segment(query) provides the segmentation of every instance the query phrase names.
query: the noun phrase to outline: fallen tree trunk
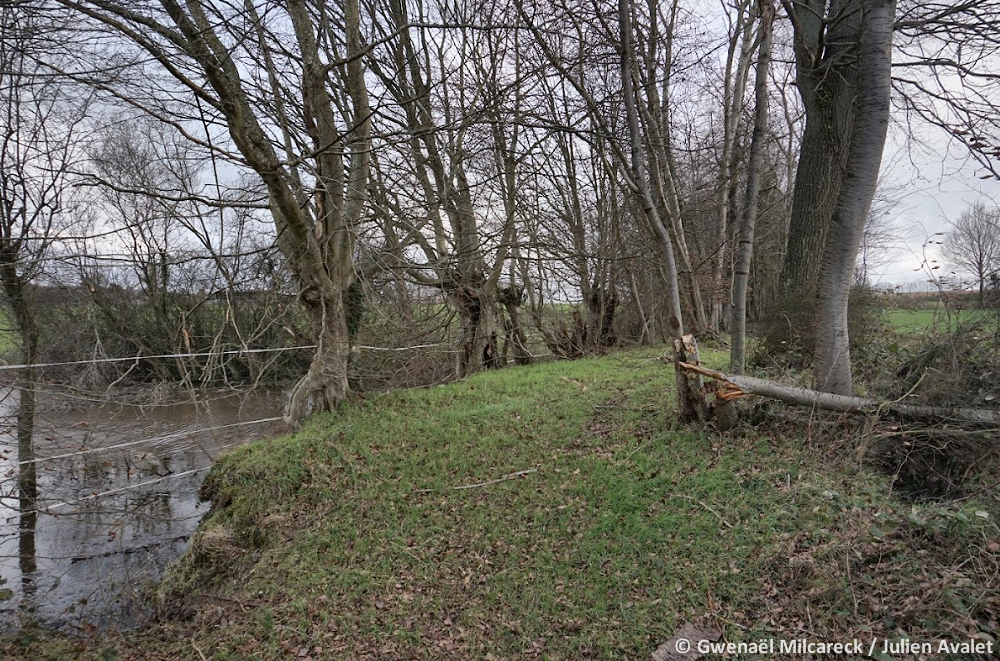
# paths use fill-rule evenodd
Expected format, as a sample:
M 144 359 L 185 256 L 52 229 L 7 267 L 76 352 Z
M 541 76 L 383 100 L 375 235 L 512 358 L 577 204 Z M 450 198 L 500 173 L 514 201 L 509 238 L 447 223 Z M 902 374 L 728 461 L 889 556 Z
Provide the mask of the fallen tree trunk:
M 727 374 L 686 362 L 678 362 L 679 368 L 717 380 L 717 395 L 719 399 L 727 401 L 746 396 L 755 395 L 780 400 L 790 404 L 812 407 L 823 410 L 864 414 L 875 414 L 928 422 L 952 421 L 986 425 L 1000 425 L 1000 410 L 922 406 L 821 392 L 797 386 L 782 384 L 748 376 Z

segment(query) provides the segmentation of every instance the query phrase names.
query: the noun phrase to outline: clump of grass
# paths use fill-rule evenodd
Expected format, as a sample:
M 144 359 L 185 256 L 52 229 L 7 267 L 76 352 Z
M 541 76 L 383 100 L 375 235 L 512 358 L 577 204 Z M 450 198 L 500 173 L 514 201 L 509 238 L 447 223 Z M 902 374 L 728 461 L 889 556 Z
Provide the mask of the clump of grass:
M 1000 574 L 998 530 L 991 513 L 967 503 L 895 503 L 885 498 L 883 488 L 842 483 L 843 491 L 834 490 L 829 482 L 801 491 L 804 528 L 785 535 L 772 552 L 768 570 L 773 587 L 763 597 L 769 610 L 782 615 L 767 622 L 786 637 L 814 637 L 818 631 L 830 639 L 855 637 L 904 638 L 923 641 L 945 638 L 966 639 L 995 633 L 1000 612 Z
M 888 401 L 901 401 L 943 408 L 940 422 L 933 423 L 880 424 L 871 429 L 858 446 L 872 466 L 893 478 L 893 487 L 904 499 L 937 501 L 964 497 L 973 493 L 994 499 L 997 493 L 995 476 L 1000 465 L 1000 453 L 995 442 L 996 430 L 948 423 L 947 407 L 994 409 L 1000 405 L 1000 337 L 997 333 L 996 319 L 991 320 L 983 309 L 966 311 L 961 318 L 942 309 L 938 320 L 931 329 L 918 334 L 906 329 L 880 337 L 867 347 L 858 374 L 860 384 L 866 393 Z
M 1000 406 L 1000 338 L 995 329 L 981 322 L 963 324 L 948 331 L 926 334 L 921 342 L 911 342 L 910 355 L 892 372 L 895 378 L 891 390 L 901 396 L 918 397 L 924 403 L 940 406 L 963 406 L 987 408 Z

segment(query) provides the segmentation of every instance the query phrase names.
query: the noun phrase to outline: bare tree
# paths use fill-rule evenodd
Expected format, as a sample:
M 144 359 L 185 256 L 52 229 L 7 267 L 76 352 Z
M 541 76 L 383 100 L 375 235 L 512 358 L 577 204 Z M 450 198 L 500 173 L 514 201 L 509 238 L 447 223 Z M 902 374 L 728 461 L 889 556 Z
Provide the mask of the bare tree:
M 41 12 L 35 3 L 0 4 L 0 219 L 0 296 L 11 314 L 21 350 L 22 366 L 19 373 L 17 418 L 19 503 L 21 512 L 20 559 L 25 595 L 30 595 L 35 567 L 34 533 L 36 518 L 37 480 L 33 441 L 36 369 L 39 347 L 39 328 L 33 290 L 58 230 L 65 229 L 72 216 L 68 191 L 74 180 L 74 173 L 81 157 L 81 123 L 87 114 L 89 97 L 54 75 L 49 58 L 60 50 L 53 46 L 66 36 L 60 30 L 61 17 Z
M 564 129 L 577 123 L 579 108 L 572 98 L 565 80 L 552 80 L 542 77 L 538 82 L 550 129 L 539 135 L 541 151 L 528 165 L 535 174 L 536 212 L 523 223 L 521 243 L 525 244 L 524 259 L 528 261 L 529 253 L 554 264 L 565 265 L 586 311 L 586 319 L 575 311 L 571 320 L 564 320 L 554 328 L 546 325 L 541 311 L 548 302 L 528 289 L 532 314 L 550 349 L 558 355 L 576 356 L 611 345 L 615 340 L 613 324 L 618 305 L 617 276 L 622 270 L 622 227 L 633 219 L 628 209 L 623 209 L 620 199 L 623 185 L 615 168 L 605 157 L 606 151 L 595 138 L 587 140 Z M 527 283 L 532 280 L 526 269 L 523 279 Z M 545 272 L 550 278 L 554 271 L 550 266 Z
M 792 337 L 801 337 L 807 351 L 813 346 L 812 328 L 816 313 L 816 289 L 828 234 L 847 167 L 846 161 L 857 121 L 853 90 L 859 82 L 853 56 L 861 17 L 856 0 L 781 0 L 795 30 L 797 84 L 807 114 L 796 178 L 787 253 L 782 270 L 778 310 L 769 326 L 769 340 L 773 343 Z M 982 178 L 997 178 L 996 159 L 1000 153 L 1000 125 L 996 102 L 1000 81 L 995 72 L 1000 51 L 1000 4 L 993 0 L 970 0 L 962 2 L 931 2 L 907 0 L 899 2 L 899 12 L 893 23 L 892 103 L 905 113 L 909 126 L 932 125 L 943 129 L 948 138 L 966 147 L 982 167 Z
M 565 6 L 554 21 L 566 21 L 562 29 L 551 24 L 551 19 L 540 20 L 541 14 L 530 15 L 523 6 L 518 7 L 521 18 L 531 32 L 544 58 L 573 89 L 583 103 L 628 190 L 641 218 L 656 243 L 665 282 L 670 335 L 675 340 L 679 358 L 683 353 L 684 323 L 679 272 L 679 263 L 690 278 L 691 310 L 700 327 L 705 327 L 704 309 L 688 251 L 680 210 L 679 187 L 671 153 L 669 135 L 669 74 L 661 76 L 660 62 L 669 62 L 677 4 L 672 2 L 665 18 L 656 3 L 649 3 L 646 15 L 631 0 L 619 0 L 615 12 L 604 6 L 589 25 L 583 21 L 588 12 L 574 12 Z M 613 112 L 596 94 L 601 81 L 587 71 L 587 57 L 600 40 L 606 60 L 616 64 L 620 91 L 600 90 L 620 96 L 625 116 Z M 677 369 L 678 400 L 681 419 L 688 420 L 705 417 L 706 411 L 697 387 L 690 388 L 684 371 Z M 568 30 L 572 39 L 553 41 L 550 35 Z M 642 16 L 644 23 L 639 30 L 635 25 L 636 16 Z M 643 43 L 637 43 L 636 34 L 644 35 Z
M 403 158 L 379 158 L 380 169 L 372 184 L 376 211 L 400 271 L 421 285 L 439 288 L 459 315 L 461 330 L 455 368 L 458 377 L 501 364 L 498 340 L 502 313 L 498 299 L 501 275 L 512 244 L 517 214 L 515 192 L 519 157 L 517 123 L 502 121 L 500 106 L 509 100 L 511 113 L 518 114 L 516 86 L 502 79 L 503 63 L 509 61 L 516 74 L 519 54 L 508 53 L 504 30 L 470 30 L 476 20 L 471 7 L 449 2 L 410 5 L 404 0 L 394 0 L 384 8 L 375 3 L 368 9 L 378 41 L 385 44 L 368 58 L 370 69 L 394 104 L 385 110 L 381 132 L 387 139 L 377 145 L 387 154 L 398 150 Z M 476 197 L 483 188 L 475 163 L 481 159 L 488 164 L 496 163 L 503 208 L 498 227 L 488 227 L 488 214 L 479 211 Z M 416 247 L 421 264 L 404 257 L 410 245 Z M 515 127 L 508 136 L 505 125 Z
M 953 224 L 953 229 L 947 233 L 942 250 L 945 259 L 952 267 L 972 274 L 978 287 L 978 300 L 980 307 L 985 306 L 985 291 L 991 275 L 1000 271 L 1000 209 L 988 206 L 982 202 L 976 202 L 964 211 Z
M 762 163 L 767 129 L 768 97 L 768 83 L 774 8 L 770 0 L 759 0 L 758 9 L 760 16 L 758 53 L 755 76 L 755 117 L 750 149 L 744 205 L 740 226 L 736 265 L 733 280 L 733 305 L 730 371 L 735 374 L 742 374 L 745 366 L 745 357 L 747 298 L 753 252 Z
M 718 209 L 716 223 L 715 256 L 712 261 L 711 280 L 711 310 L 709 325 L 711 330 L 718 330 L 723 323 L 723 310 L 726 305 L 730 289 L 725 282 L 725 265 L 729 254 L 730 216 L 734 202 L 731 198 L 736 178 L 738 127 L 745 104 L 745 89 L 753 55 L 754 26 L 757 18 L 755 3 L 750 0 L 742 0 L 734 6 L 734 15 L 729 17 L 730 25 L 727 52 L 723 77 L 722 137 L 718 168 L 718 182 L 715 194 Z
M 361 19 L 358 0 L 346 0 L 339 12 L 325 3 L 303 0 L 236 7 L 208 2 L 112 2 L 57 0 L 146 52 L 175 87 L 176 103 L 155 104 L 156 93 L 143 93 L 141 86 L 119 87 L 116 78 L 100 85 L 131 104 L 140 106 L 192 136 L 188 118 L 211 122 L 214 128 L 223 128 L 236 151 L 235 155 L 214 142 L 211 130 L 198 142 L 256 173 L 266 190 L 279 247 L 299 285 L 299 297 L 309 317 L 316 348 L 311 368 L 294 389 L 288 413 L 289 421 L 299 421 L 311 407 L 330 410 L 347 397 L 349 344 L 347 292 L 354 280 L 353 257 L 356 227 L 362 216 L 369 171 L 371 112 L 362 61 Z
M 1000 59 L 1000 3 L 995 0 L 964 0 L 960 2 L 929 0 L 900 0 L 896 32 L 893 77 L 894 105 L 905 113 L 909 124 L 917 127 L 929 125 L 942 129 L 945 136 L 965 149 L 980 166 L 981 179 L 1000 178 L 1000 115 L 997 98 L 1000 93 L 1000 77 L 996 74 Z M 911 140 L 919 133 L 913 130 Z
M 141 363 L 163 381 L 181 381 L 191 388 L 256 379 L 269 370 L 257 360 L 265 354 L 221 357 L 219 351 L 272 347 L 288 334 L 275 328 L 292 320 L 281 320 L 279 283 L 288 270 L 266 267 L 267 260 L 280 267 L 272 224 L 261 205 L 265 194 L 253 187 L 243 188 L 243 180 L 225 181 L 209 169 L 210 159 L 165 124 L 145 115 L 134 117 L 113 114 L 105 118 L 89 148 L 91 167 L 88 179 L 96 190 L 94 226 L 87 231 L 102 235 L 99 246 L 85 240 L 75 245 L 76 253 L 60 255 L 61 263 L 73 263 L 83 288 L 72 288 L 81 296 L 59 313 L 86 328 L 91 341 L 65 349 L 68 359 L 82 359 L 85 345 L 93 356 L 174 355 L 170 358 L 146 358 Z M 87 371 L 93 386 L 126 376 L 117 364 L 106 364 Z M 266 356 L 273 366 L 286 361 L 276 353 Z M 206 189 L 219 191 L 217 200 L 205 200 Z
M 178 178 L 191 179 L 189 161 L 176 152 L 163 154 L 160 150 L 169 128 L 153 119 L 130 122 L 119 119 L 111 122 L 92 151 L 91 158 L 94 173 L 105 184 L 99 190 L 99 196 L 110 226 L 115 228 L 124 253 L 131 257 L 122 267 L 131 270 L 148 305 L 145 310 L 136 310 L 126 319 L 120 317 L 121 311 L 102 307 L 102 288 L 93 287 L 94 300 L 109 319 L 119 319 L 122 324 L 143 329 L 131 336 L 139 343 L 132 352 L 152 354 L 180 353 L 182 348 L 172 341 L 177 335 L 170 292 L 172 265 L 179 244 L 181 227 L 178 218 L 187 211 L 180 202 L 158 195 L 162 191 L 179 190 Z M 146 325 L 144 312 L 153 318 Z M 161 340 L 170 343 L 157 346 Z

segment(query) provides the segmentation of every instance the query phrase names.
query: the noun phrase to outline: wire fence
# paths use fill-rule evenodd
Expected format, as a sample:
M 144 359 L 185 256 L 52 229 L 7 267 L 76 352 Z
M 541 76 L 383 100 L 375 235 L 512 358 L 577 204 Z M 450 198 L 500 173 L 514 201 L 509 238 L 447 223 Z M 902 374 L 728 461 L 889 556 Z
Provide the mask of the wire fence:
M 0 402 L 0 551 L 0 575 L 14 587 L 15 600 L 30 597 L 18 586 L 23 568 L 34 573 L 31 599 L 44 619 L 95 623 L 120 601 L 110 588 L 106 577 L 120 574 L 122 590 L 133 590 L 136 576 L 155 579 L 166 561 L 179 554 L 208 506 L 198 503 L 199 483 L 222 453 L 265 435 L 261 429 L 284 420 L 255 406 L 245 409 L 242 398 L 234 420 L 216 414 L 216 404 L 234 393 L 188 388 L 158 392 L 156 384 L 115 391 L 116 384 L 92 386 L 64 379 L 62 386 L 42 381 L 32 387 L 45 418 L 35 456 L 18 458 L 13 422 L 3 429 L 3 409 L 12 421 L 17 409 L 17 401 Z M 464 350 L 446 331 L 421 336 L 372 333 L 352 347 L 351 371 L 352 387 L 365 391 L 397 387 L 421 387 L 454 379 L 454 356 Z M 236 347 L 210 351 L 168 352 L 44 362 L 0 364 L 0 375 L 28 368 L 82 368 L 81 372 L 103 364 L 134 364 L 144 360 L 216 360 L 249 355 L 316 350 L 316 344 L 296 344 L 286 347 L 260 348 Z M 38 494 L 33 507 L 20 507 L 18 475 L 30 467 L 38 473 Z M 172 395 L 187 392 L 190 418 L 170 421 L 165 429 L 141 421 L 171 416 Z M 120 413 L 127 406 L 138 407 L 119 416 L 129 422 L 74 426 L 73 421 L 89 414 L 106 415 L 109 403 Z M 21 542 L 31 535 L 35 565 L 25 565 Z M 6 616 L 15 612 L 0 603 L 0 628 Z M 268 405 L 280 411 L 281 399 L 271 394 Z M 22 524 L 30 519 L 34 528 L 26 531 Z M 64 407 L 59 397 L 71 401 Z
M 106 452 L 139 445 L 155 448 L 169 441 L 190 436 L 194 433 L 209 433 L 244 426 L 269 423 L 284 420 L 281 415 L 249 421 L 244 421 L 211 427 L 182 431 L 158 437 L 152 437 L 106 446 L 99 446 L 76 451 L 22 461 L 17 462 L 19 466 L 56 460 L 97 453 Z
M 63 501 L 38 509 L 39 512 L 47 514 L 53 514 L 56 509 L 64 507 L 70 507 L 87 501 L 142 488 L 169 480 L 200 473 L 210 469 L 211 465 L 201 467 L 171 474 L 157 478 L 91 494 L 81 497 L 74 501 Z
M 6 427 L 0 426 L 0 573 L 13 597 L 0 605 L 0 628 L 15 628 L 24 603 L 30 603 L 39 620 L 70 631 L 74 626 L 118 626 L 134 617 L 131 602 L 138 613 L 144 606 L 137 585 L 158 578 L 166 563 L 181 552 L 206 509 L 197 496 L 201 480 L 223 453 L 268 434 L 262 430 L 283 420 L 281 415 L 266 415 L 264 406 L 280 410 L 280 397 L 258 395 L 253 400 L 237 399 L 229 392 L 212 399 L 210 403 L 184 401 L 176 411 L 107 409 L 104 402 L 77 402 L 72 409 L 48 411 L 38 420 L 36 456 L 26 460 L 17 456 L 16 426 L 11 418 Z M 18 478 L 29 465 L 37 472 L 35 507 L 20 507 Z M 10 417 L 16 415 L 17 401 L 0 403 Z M 51 393 L 42 399 L 43 406 L 62 393 Z
M 0 364 L 0 371 L 22 370 L 28 368 L 40 368 L 83 365 L 137 362 L 143 360 L 186 359 L 191 358 L 211 358 L 223 356 L 236 356 L 316 349 L 316 344 L 287 347 L 227 350 L 186 353 L 154 354 L 143 354 L 126 357 L 98 358 L 72 361 L 8 364 Z M 447 346 L 446 342 L 398 347 L 382 347 L 367 345 L 356 345 L 356 349 L 381 352 L 399 352 Z M 460 351 L 455 348 L 452 352 Z

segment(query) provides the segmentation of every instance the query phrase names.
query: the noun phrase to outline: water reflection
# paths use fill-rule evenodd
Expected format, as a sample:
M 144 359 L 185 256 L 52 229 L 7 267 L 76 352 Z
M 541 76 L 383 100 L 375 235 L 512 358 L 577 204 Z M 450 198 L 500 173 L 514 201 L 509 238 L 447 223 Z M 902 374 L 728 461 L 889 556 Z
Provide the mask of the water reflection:
M 20 498 L 21 512 L 19 516 L 18 537 L 18 564 L 21 575 L 21 607 L 31 618 L 34 610 L 35 586 L 35 578 L 37 571 L 36 535 L 37 523 L 37 512 L 34 507 L 34 498 L 22 490 Z
M 72 631 L 132 626 L 144 611 L 143 589 L 158 578 L 167 562 L 181 554 L 207 505 L 198 502 L 197 489 L 215 458 L 234 446 L 278 432 L 277 421 L 260 422 L 280 415 L 280 399 L 263 394 L 248 398 L 217 395 L 198 405 L 189 402 L 145 407 L 98 404 L 69 408 L 64 397 L 39 394 L 34 433 L 35 460 L 23 465 L 16 460 L 17 424 L 8 417 L 16 411 L 16 395 L 8 391 L 0 403 L 0 413 L 10 420 L 0 432 L 0 577 L 5 581 L 0 596 L 0 627 L 9 631 L 30 618 L 46 626 Z M 23 480 L 28 471 L 37 474 L 37 499 Z

